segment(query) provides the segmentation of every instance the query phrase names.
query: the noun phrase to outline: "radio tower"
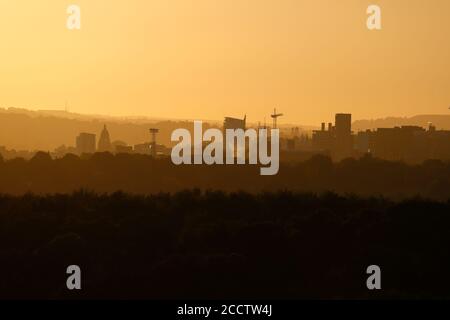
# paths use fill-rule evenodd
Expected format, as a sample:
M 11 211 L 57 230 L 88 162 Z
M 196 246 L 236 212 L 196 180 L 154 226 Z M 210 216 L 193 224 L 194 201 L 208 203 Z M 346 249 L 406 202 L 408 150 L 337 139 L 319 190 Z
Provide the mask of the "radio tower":
M 277 129 L 277 118 L 283 116 L 282 112 L 277 114 L 276 109 L 275 107 L 274 112 L 271 116 L 273 119 L 273 129 Z
M 153 128 L 152 129 L 151 127 L 150 132 L 152 136 L 151 149 L 151 155 L 154 157 L 156 157 L 157 154 L 156 149 L 156 135 L 159 131 L 159 129 Z

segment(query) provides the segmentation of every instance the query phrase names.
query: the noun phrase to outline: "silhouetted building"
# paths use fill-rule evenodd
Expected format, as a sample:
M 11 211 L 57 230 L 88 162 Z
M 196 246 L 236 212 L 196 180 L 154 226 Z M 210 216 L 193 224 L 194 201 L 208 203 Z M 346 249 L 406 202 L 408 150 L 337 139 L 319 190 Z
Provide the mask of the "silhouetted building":
M 403 127 L 385 128 L 379 128 L 371 133 L 370 142 L 370 149 L 373 154 L 378 157 L 389 160 L 398 160 L 417 163 L 429 159 L 450 159 L 450 131 L 437 131 L 434 126 L 430 126 L 428 131 L 421 127 L 417 126 L 401 126 Z
M 134 145 L 134 153 L 136 154 L 153 155 L 152 152 L 152 145 L 153 145 L 150 141 L 149 143 L 145 143 Z M 170 155 L 171 151 L 171 149 L 161 144 L 156 144 L 156 154 L 157 156 L 166 155 Z
M 226 129 L 241 129 L 245 130 L 246 128 L 246 117 L 245 115 L 244 119 L 230 118 L 232 117 L 225 117 L 223 128 L 225 132 Z
M 337 159 L 341 159 L 352 156 L 353 152 L 353 138 L 351 128 L 351 114 L 336 114 L 335 119 L 335 140 L 334 149 L 332 150 L 333 154 Z
M 389 128 L 379 128 L 373 131 L 369 130 L 357 134 L 355 141 L 355 149 L 361 153 L 370 153 L 376 157 L 388 160 L 403 161 L 413 163 L 418 163 L 428 159 L 437 159 L 446 160 L 450 159 L 450 131 L 440 130 L 436 130 L 436 127 L 430 124 L 428 130 L 418 126 L 405 126 Z
M 430 137 L 428 141 L 429 147 L 429 152 L 428 159 L 435 159 L 450 160 L 450 131 L 446 130 L 435 130 L 435 128 L 430 130 Z
M 335 115 L 335 126 L 328 122 L 328 131 L 324 122 L 321 125 L 321 129 L 313 131 L 313 146 L 316 151 L 325 152 L 329 153 L 333 158 L 339 160 L 353 155 L 354 151 L 354 138 L 351 129 L 351 114 L 344 114 L 340 113 Z
M 359 133 L 355 136 L 355 142 L 354 149 L 358 152 L 363 154 L 367 153 L 371 153 L 370 144 L 371 131 L 370 130 L 366 130 L 366 131 L 357 132 Z
M 127 146 L 129 145 L 125 142 L 120 140 L 116 140 L 111 143 L 113 151 L 114 150 L 116 150 L 117 146 Z
M 85 133 L 80 133 L 78 137 L 76 139 L 76 149 L 78 154 L 89 153 L 95 153 L 96 149 L 96 136 L 95 134 Z
M 419 163 L 428 159 L 445 160 L 450 160 L 450 131 L 446 130 L 437 130 L 433 124 L 429 123 L 428 130 L 419 126 L 410 126 L 406 125 L 399 127 L 385 128 L 381 128 L 359 132 L 355 136 L 351 130 L 351 114 L 336 114 L 336 126 L 328 125 L 328 130 L 323 122 L 320 130 L 313 131 L 312 142 L 312 150 L 315 152 L 327 153 L 331 155 L 335 161 L 346 157 L 360 155 L 368 153 L 374 156 L 382 159 L 398 161 L 403 161 L 411 163 Z
M 336 136 L 339 137 L 346 137 L 350 135 L 351 135 L 351 121 L 352 117 L 351 114 L 344 114 L 340 113 L 335 115 L 335 126 Z
M 142 154 L 149 155 L 151 154 L 151 143 L 144 143 L 140 144 L 134 145 L 134 153 L 138 154 Z
M 330 122 L 330 125 L 329 123 L 328 130 L 325 129 L 325 123 L 322 123 L 321 128 L 321 130 L 314 130 L 313 133 L 312 138 L 313 148 L 318 151 L 325 151 L 330 152 L 333 146 L 334 140 L 334 131 L 332 126 Z
M 98 151 L 101 152 L 112 152 L 112 147 L 109 133 L 106 127 L 106 125 L 104 125 L 104 127 L 101 133 L 100 138 L 98 144 Z
M 151 128 L 150 130 L 149 128 L 152 138 L 152 140 L 150 148 L 151 149 L 150 152 L 153 157 L 156 157 L 158 152 L 156 136 L 159 132 L 159 129 L 157 128 Z

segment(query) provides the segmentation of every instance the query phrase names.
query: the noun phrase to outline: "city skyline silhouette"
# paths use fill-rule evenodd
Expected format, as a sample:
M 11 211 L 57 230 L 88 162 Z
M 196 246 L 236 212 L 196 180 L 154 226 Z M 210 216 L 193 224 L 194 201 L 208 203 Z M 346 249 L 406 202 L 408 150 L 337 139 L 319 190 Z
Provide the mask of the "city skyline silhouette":
M 0 164 L 0 300 L 137 300 L 145 306 L 156 305 L 173 318 L 228 318 L 232 313 L 246 319 L 263 304 L 276 317 L 292 306 L 288 319 L 304 311 L 299 300 L 321 300 L 313 312 L 336 309 L 335 300 L 382 300 L 450 300 L 450 231 L 450 0 L 394 0 L 78 0 L 0 1 Z M 132 318 L 133 304 L 112 303 L 114 313 L 121 304 L 127 309 L 124 318 Z M 56 304 L 65 309 L 60 314 L 72 313 L 84 304 Z M 24 308 L 38 313 L 41 303 L 25 308 L 13 303 L 14 312 Z M 371 305 L 358 316 L 372 315 L 379 305 Z M 164 320 L 149 307 L 142 314 Z M 103 317 L 110 302 L 101 303 Z M 433 308 L 426 307 L 427 318 Z

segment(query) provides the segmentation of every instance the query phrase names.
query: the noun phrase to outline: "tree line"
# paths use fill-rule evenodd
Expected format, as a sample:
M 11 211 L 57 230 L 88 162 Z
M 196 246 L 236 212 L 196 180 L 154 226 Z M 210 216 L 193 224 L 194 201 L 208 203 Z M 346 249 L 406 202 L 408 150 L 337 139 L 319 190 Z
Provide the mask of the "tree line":
M 203 165 L 181 166 L 174 165 L 169 158 L 155 159 L 149 156 L 143 155 L 98 153 L 79 157 L 70 153 L 61 159 L 52 159 L 47 153 L 39 152 L 29 161 L 19 158 L 5 161 L 0 159 L 0 193 L 19 195 L 29 192 L 40 194 L 69 193 L 82 189 L 90 190 L 101 193 L 111 193 L 119 190 L 134 194 L 152 194 L 160 192 L 175 192 L 187 189 L 197 188 L 203 190 L 242 191 L 254 193 L 268 191 L 290 190 L 300 192 L 323 192 L 330 191 L 342 194 L 353 194 L 365 196 L 382 195 L 397 199 L 418 195 L 428 198 L 443 200 L 450 198 L 450 163 L 438 160 L 429 160 L 417 165 L 410 165 L 400 162 L 387 161 L 367 156 L 357 159 L 350 158 L 336 163 L 326 156 L 318 155 L 304 161 L 281 163 L 279 173 L 274 176 L 260 176 L 258 166 L 246 165 L 212 166 Z
M 321 194 L 284 192 L 251 194 L 253 193 L 190 190 L 171 194 L 135 195 L 118 192 L 109 195 L 80 191 L 70 194 L 39 196 L 28 194 L 21 196 L 0 196 L 0 267 L 1 273 L 0 298 L 20 298 L 63 299 L 68 298 L 167 299 L 256 299 L 260 298 L 285 299 L 322 298 L 326 299 L 419 298 L 448 298 L 450 256 L 448 252 L 450 216 L 450 203 L 413 198 L 397 201 L 379 197 L 340 196 L 333 193 Z M 66 267 L 76 264 L 82 271 L 82 290 L 74 292 L 66 289 Z M 366 286 L 366 267 L 376 264 L 381 268 L 381 290 L 369 291 Z

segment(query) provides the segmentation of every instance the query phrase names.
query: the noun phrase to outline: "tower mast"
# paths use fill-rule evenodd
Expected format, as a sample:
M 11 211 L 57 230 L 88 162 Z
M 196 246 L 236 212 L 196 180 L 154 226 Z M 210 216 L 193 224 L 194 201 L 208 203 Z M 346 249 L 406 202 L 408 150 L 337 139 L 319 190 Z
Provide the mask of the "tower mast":
M 276 109 L 275 107 L 274 112 L 271 116 L 273 119 L 273 129 L 277 129 L 277 119 L 280 117 L 284 115 L 281 113 L 277 113 Z

